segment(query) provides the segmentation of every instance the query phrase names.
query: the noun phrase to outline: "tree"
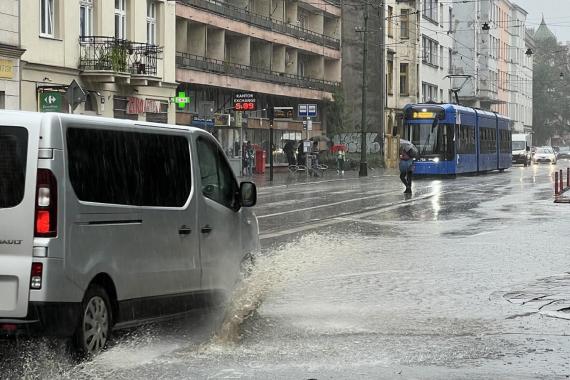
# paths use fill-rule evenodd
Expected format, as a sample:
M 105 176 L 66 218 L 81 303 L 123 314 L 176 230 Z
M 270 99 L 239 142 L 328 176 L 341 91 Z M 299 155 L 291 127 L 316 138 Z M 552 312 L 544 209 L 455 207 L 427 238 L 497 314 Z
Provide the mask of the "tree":
M 560 45 L 553 37 L 543 40 L 538 40 L 534 57 L 533 76 L 533 123 L 535 135 L 534 140 L 536 144 L 546 144 L 554 135 L 561 135 L 570 132 L 569 122 L 570 118 L 570 59 L 568 47 Z
M 327 99 L 323 99 L 323 114 L 325 118 L 327 133 L 331 136 L 344 132 L 347 118 L 345 112 L 343 91 L 341 87 L 338 87 L 334 92 L 332 101 Z

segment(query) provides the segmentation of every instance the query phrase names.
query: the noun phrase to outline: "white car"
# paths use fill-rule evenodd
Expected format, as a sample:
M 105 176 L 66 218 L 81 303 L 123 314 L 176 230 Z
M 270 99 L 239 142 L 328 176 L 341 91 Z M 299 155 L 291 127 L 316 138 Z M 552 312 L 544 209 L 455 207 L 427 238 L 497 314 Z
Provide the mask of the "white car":
M 540 147 L 538 148 L 537 148 L 533 157 L 533 161 L 535 164 L 543 162 L 554 164 L 557 162 L 556 155 L 553 149 L 549 147 Z

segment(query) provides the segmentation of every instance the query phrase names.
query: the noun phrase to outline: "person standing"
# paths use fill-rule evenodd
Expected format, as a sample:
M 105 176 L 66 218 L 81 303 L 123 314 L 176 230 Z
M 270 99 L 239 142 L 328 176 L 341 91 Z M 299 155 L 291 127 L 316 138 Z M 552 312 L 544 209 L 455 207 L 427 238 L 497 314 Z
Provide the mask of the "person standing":
M 336 155 L 337 163 L 337 174 L 340 175 L 344 175 L 344 166 L 345 158 L 346 154 L 345 149 L 342 148 L 337 150 L 337 157 Z
M 411 186 L 412 188 L 413 164 L 413 159 L 411 155 L 401 147 L 400 150 L 400 161 L 399 165 L 400 173 L 400 178 L 402 182 L 406 187 L 404 193 L 408 194 L 412 194 Z
M 247 176 L 252 176 L 253 172 L 254 155 L 253 146 L 252 146 L 250 141 L 248 141 L 245 148 L 246 169 Z

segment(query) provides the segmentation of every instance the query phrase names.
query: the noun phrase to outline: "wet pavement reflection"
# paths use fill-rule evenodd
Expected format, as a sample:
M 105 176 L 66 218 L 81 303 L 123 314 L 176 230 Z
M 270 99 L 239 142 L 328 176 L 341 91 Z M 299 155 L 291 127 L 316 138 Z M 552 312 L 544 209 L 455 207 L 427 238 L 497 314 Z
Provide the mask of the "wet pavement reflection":
M 427 178 L 414 180 L 414 194 L 406 196 L 395 172 L 380 177 L 286 185 L 260 188 L 258 210 L 263 250 L 250 277 L 241 284 L 228 308 L 199 311 L 183 320 L 147 326 L 122 334 L 112 348 L 93 360 L 78 364 L 66 358 L 64 344 L 45 341 L 0 342 L 1 378 L 217 378 L 299 379 L 350 378 L 565 378 L 570 375 L 568 359 L 570 326 L 570 266 L 567 249 L 570 205 L 553 204 L 553 165 L 537 165 L 527 168 L 515 167 L 506 172 L 446 179 Z M 560 161 L 558 167 L 565 168 L 569 162 Z

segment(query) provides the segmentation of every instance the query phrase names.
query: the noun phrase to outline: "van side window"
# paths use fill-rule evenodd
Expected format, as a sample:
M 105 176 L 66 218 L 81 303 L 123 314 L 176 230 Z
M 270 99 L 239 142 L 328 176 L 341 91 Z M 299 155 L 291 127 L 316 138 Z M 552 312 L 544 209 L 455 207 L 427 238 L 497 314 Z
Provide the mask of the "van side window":
M 26 129 L 21 127 L 0 127 L 0 208 L 9 208 L 17 206 L 23 199 L 25 191 L 25 180 L 27 159 L 28 147 L 28 133 Z
M 202 192 L 204 196 L 231 209 L 238 210 L 239 204 L 237 197 L 238 187 L 231 169 L 224 158 L 223 154 L 214 142 L 200 136 L 197 140 L 197 149 L 199 164 L 202 186 Z
M 70 182 L 79 200 L 90 202 L 124 205 L 159 207 L 184 207 L 189 196 L 191 188 L 191 170 L 189 146 L 187 138 L 183 136 L 149 133 L 119 131 L 70 127 L 67 131 L 67 150 Z

